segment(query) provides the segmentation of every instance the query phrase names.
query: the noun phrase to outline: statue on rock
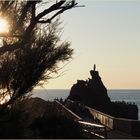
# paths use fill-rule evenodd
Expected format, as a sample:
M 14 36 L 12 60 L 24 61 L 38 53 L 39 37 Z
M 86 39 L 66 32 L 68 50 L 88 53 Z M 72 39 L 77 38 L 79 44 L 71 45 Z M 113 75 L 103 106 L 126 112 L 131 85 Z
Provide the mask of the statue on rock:
M 138 109 L 136 105 L 122 105 L 112 102 L 111 101 L 107 93 L 107 90 L 102 81 L 98 71 L 96 70 L 96 66 L 94 63 L 93 70 L 90 71 L 91 78 L 88 78 L 88 80 L 77 80 L 77 83 L 73 85 L 70 91 L 70 93 L 67 99 L 74 100 L 72 101 L 77 101 L 85 105 L 100 111 L 113 116 L 121 118 L 137 119 L 138 117 Z
M 96 70 L 96 65 L 94 63 L 94 68 L 93 68 L 95 72 Z
M 106 107 L 104 106 L 108 106 L 110 103 L 111 102 L 109 96 L 107 94 L 107 90 L 102 82 L 101 77 L 100 79 L 99 73 L 100 72 L 96 71 L 96 66 L 94 63 L 93 70 L 90 71 L 91 76 L 91 80 L 89 77 L 88 80 L 84 81 L 85 80 L 78 80 L 76 84 L 73 85 L 71 89 L 70 94 L 67 98 L 75 101 L 79 101 L 90 107 L 94 107 L 96 109 L 102 110 Z

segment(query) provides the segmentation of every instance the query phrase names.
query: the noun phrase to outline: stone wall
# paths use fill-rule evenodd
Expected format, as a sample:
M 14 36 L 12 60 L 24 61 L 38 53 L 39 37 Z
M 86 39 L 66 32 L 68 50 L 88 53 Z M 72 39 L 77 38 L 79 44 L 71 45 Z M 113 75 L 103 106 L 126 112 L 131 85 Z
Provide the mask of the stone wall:
M 113 107 L 114 105 L 114 109 L 116 112 L 115 117 L 119 118 L 123 118 L 130 119 L 138 120 L 138 109 L 137 105 L 134 104 L 130 102 L 129 104 L 129 102 L 121 101 L 114 101 L 116 102 L 112 102 Z

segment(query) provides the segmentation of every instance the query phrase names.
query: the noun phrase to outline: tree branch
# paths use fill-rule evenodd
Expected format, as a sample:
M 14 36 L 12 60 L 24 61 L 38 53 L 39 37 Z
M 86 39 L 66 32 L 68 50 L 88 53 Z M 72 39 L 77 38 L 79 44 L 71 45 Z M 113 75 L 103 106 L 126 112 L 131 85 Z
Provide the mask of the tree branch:
M 1 47 L 0 48 L 0 54 L 1 54 L 8 51 L 12 51 L 21 47 L 24 47 L 24 43 L 25 44 L 30 40 L 31 36 L 31 34 L 37 23 L 49 23 L 57 16 L 65 11 L 70 9 L 76 6 L 78 4 L 74 1 L 76 0 L 72 0 L 68 2 L 66 0 L 62 0 L 57 3 L 52 5 L 52 6 L 40 13 L 36 16 L 35 15 L 35 3 L 38 1 L 27 1 L 27 3 L 24 8 L 23 7 L 22 13 L 18 21 L 18 22 L 17 26 L 19 27 L 21 26 L 23 21 L 27 15 L 28 10 L 32 7 L 32 17 L 29 25 L 24 33 L 21 37 L 21 39 L 22 39 L 20 43 L 12 45 L 5 45 Z M 55 13 L 55 14 L 45 21 L 41 20 L 40 19 L 52 12 L 58 10 L 59 10 L 59 11 Z
M 67 0 L 61 0 L 61 1 L 55 4 L 54 4 L 49 8 L 45 10 L 36 16 L 36 21 L 40 21 L 38 20 L 40 19 L 51 12 L 59 9 L 66 1 Z
M 61 7 L 58 9 L 62 9 L 56 13 L 50 18 L 46 20 L 39 20 L 38 23 L 49 23 L 57 16 L 65 11 L 74 7 L 78 4 L 77 3 L 67 6 Z
M 24 7 L 23 8 L 21 12 L 22 12 L 22 13 L 17 23 L 17 25 L 19 28 L 22 24 L 27 14 L 28 9 L 31 7 L 34 2 L 35 1 L 28 1 Z

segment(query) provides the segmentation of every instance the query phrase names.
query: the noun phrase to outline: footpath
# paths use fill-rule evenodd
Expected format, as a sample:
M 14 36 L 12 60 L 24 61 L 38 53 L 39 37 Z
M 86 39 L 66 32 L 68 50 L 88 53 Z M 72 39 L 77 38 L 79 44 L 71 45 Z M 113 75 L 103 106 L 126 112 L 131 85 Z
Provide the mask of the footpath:
M 116 130 L 107 130 L 107 139 L 140 139 L 140 137 L 135 137 L 120 131 Z
M 81 118 L 82 118 L 82 121 L 84 121 L 88 123 L 89 121 L 89 123 L 93 123 L 97 125 L 101 125 L 101 124 L 96 122 L 93 117 L 87 109 L 83 108 L 83 106 L 79 106 L 78 103 L 76 106 L 72 101 L 71 104 L 68 104 L 72 106 L 68 106 L 70 107 L 68 109 L 65 105 L 63 106 L 60 102 L 59 105 L 61 104 L 62 106 L 60 107 L 65 108 L 65 111 L 66 109 L 68 113 L 69 111 L 68 115 L 69 113 L 73 116 L 75 114 Z M 106 129 L 106 133 L 107 139 L 140 139 L 140 137 L 135 137 L 123 132 L 116 130 L 109 129 L 109 128 L 103 125 Z

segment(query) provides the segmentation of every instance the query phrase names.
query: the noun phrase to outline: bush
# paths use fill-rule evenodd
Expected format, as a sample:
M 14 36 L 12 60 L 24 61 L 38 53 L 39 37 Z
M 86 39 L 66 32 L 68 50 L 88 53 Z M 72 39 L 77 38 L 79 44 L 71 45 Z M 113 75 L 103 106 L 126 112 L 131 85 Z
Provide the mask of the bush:
M 67 118 L 63 116 L 54 116 L 52 117 L 44 117 L 36 119 L 31 126 L 31 128 L 34 132 L 34 137 L 37 138 L 82 138 L 81 131 L 81 130 L 78 124 L 74 121 Z

